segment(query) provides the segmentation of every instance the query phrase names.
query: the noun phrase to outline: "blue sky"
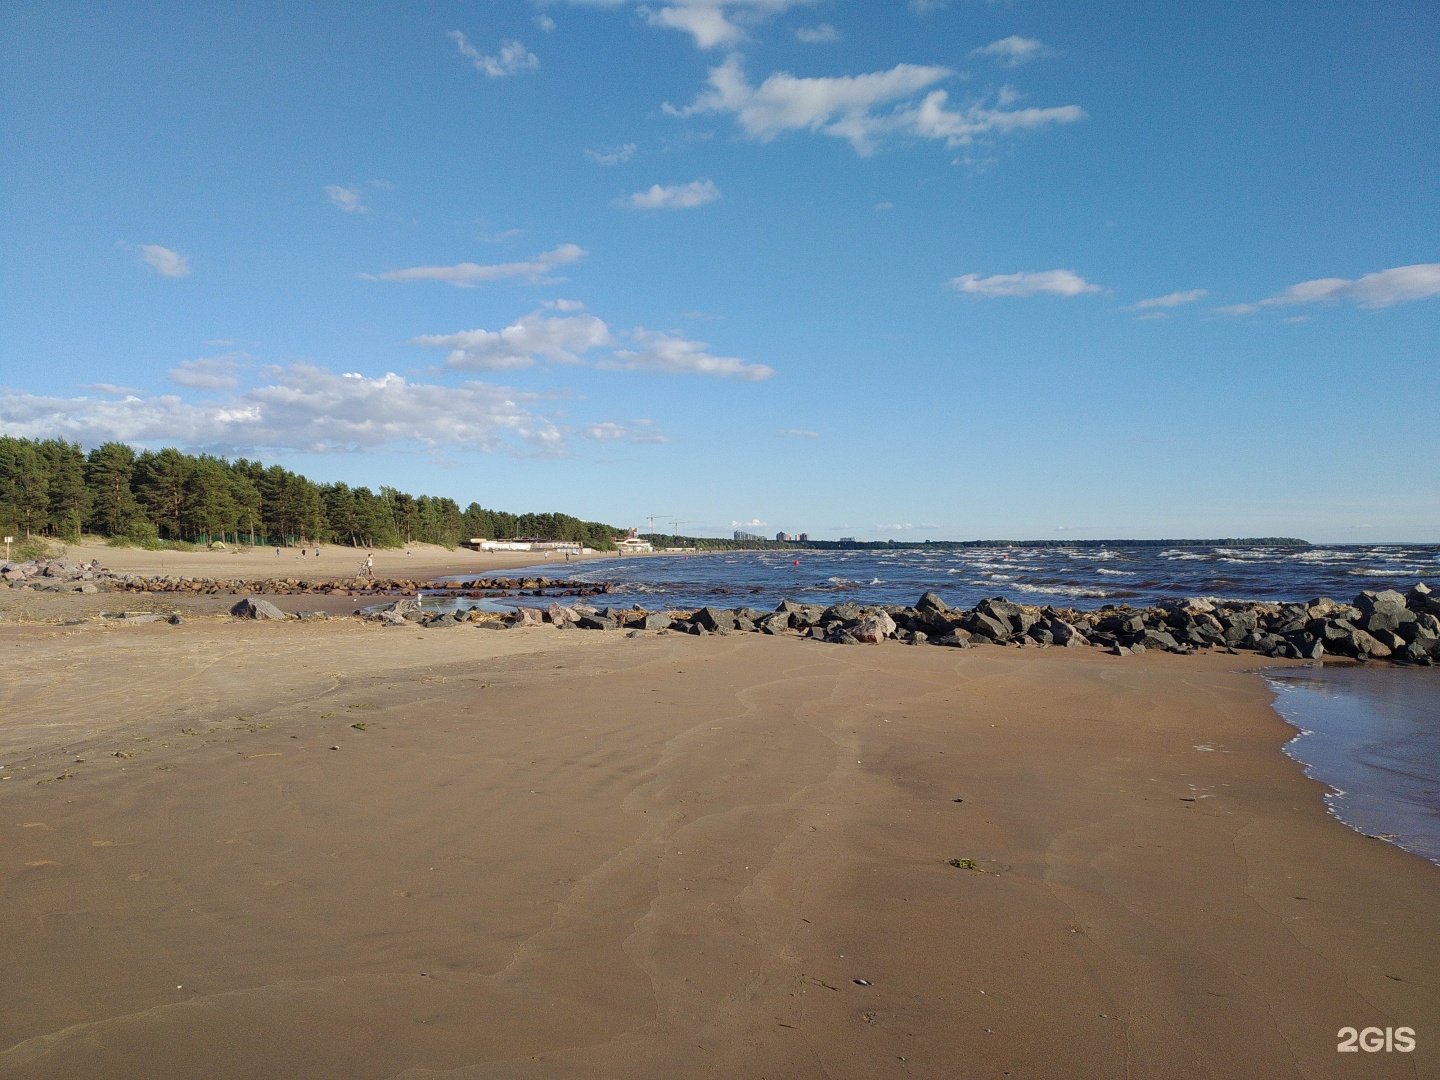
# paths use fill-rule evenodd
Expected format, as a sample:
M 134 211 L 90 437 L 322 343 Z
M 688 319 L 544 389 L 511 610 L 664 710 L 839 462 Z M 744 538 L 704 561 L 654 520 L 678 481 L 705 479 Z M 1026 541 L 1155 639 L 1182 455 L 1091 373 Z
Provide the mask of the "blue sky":
M 321 479 L 403 487 L 504 509 L 559 509 L 628 526 L 657 513 L 689 532 L 774 531 L 904 538 L 1298 535 L 1325 541 L 1440 540 L 1440 456 L 1433 451 L 1440 392 L 1440 20 L 1433 5 L 1129 4 L 707 0 L 493 3 L 234 7 L 8 4 L 0 15 L 0 238 L 0 432 L 258 455 Z

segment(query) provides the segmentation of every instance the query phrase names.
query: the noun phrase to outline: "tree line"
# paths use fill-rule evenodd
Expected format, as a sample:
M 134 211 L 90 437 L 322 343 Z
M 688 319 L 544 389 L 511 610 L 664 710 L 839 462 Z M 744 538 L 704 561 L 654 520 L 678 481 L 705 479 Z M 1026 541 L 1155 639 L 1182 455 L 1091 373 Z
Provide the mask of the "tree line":
M 378 492 L 341 483 L 318 484 L 281 466 L 205 454 L 191 455 L 172 448 L 139 451 L 121 442 L 109 442 L 85 452 L 79 444 L 56 439 L 37 440 L 0 436 L 0 526 L 8 536 L 49 537 L 75 542 L 85 533 L 142 545 L 179 541 L 206 544 L 217 541 L 255 545 L 345 544 L 360 547 L 394 547 L 413 540 L 453 547 L 468 538 L 511 539 L 522 537 L 574 541 L 608 551 L 624 530 L 558 513 L 517 514 L 486 509 L 473 502 L 463 512 L 451 498 L 410 494 L 383 485 Z

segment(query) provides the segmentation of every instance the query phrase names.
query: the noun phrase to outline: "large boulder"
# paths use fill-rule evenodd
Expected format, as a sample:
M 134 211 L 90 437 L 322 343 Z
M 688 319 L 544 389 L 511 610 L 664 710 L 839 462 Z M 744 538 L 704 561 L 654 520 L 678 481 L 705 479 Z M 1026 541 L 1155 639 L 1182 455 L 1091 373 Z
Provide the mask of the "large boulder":
M 520 606 L 509 619 L 509 626 L 514 627 L 536 627 L 544 625 L 544 615 L 539 609 L 532 607 Z
M 735 628 L 736 622 L 736 617 L 733 611 L 712 608 L 707 606 L 696 612 L 692 617 L 691 621 L 700 626 L 708 632 L 713 633 L 720 629 L 731 630 Z
M 919 599 L 914 606 L 917 612 L 936 613 L 943 615 L 948 614 L 951 610 L 944 600 L 936 593 L 932 591 L 927 591 Z
M 643 630 L 662 630 L 671 628 L 673 620 L 670 615 L 662 612 L 650 613 L 641 612 L 636 616 L 631 618 L 626 624 L 629 628 Z
M 262 598 L 245 597 L 231 608 L 230 614 L 237 617 L 261 620 L 284 620 L 288 617 L 284 612 L 271 602 Z
M 998 642 L 1007 641 L 1012 634 L 1012 629 L 1008 621 L 1003 621 L 977 608 L 962 620 L 961 626 L 973 637 L 981 637 Z
M 863 616 L 857 623 L 850 627 L 848 632 L 860 643 L 877 644 L 896 633 L 896 624 L 889 614 L 882 610 L 874 610 Z
M 613 620 L 597 614 L 582 616 L 576 624 L 578 628 L 590 630 L 612 630 L 617 628 L 618 624 Z
M 580 616 L 573 608 L 554 602 L 546 610 L 544 614 L 545 619 L 558 627 L 563 627 L 577 622 Z

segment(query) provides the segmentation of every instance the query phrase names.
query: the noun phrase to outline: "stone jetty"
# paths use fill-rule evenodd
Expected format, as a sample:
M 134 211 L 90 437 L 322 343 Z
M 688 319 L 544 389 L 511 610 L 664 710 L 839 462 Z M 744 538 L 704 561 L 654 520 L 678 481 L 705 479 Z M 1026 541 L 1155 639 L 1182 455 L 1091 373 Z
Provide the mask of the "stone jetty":
M 1394 591 L 1363 591 L 1348 604 L 1321 597 L 1298 604 L 1191 598 L 1147 608 L 1107 606 L 1093 611 L 1016 604 L 1000 597 L 984 600 L 971 609 L 952 608 L 935 592 L 927 592 L 913 605 L 864 606 L 849 601 L 825 607 L 784 600 L 770 613 L 747 607 L 660 612 L 629 608 L 553 603 L 547 608 L 524 607 L 508 615 L 476 609 L 436 614 L 405 600 L 371 616 L 392 625 L 453 626 L 468 622 L 497 627 L 551 626 L 584 630 L 666 631 L 701 635 L 744 633 L 801 636 L 832 644 L 877 644 L 891 638 L 908 644 L 947 647 L 1099 647 L 1121 656 L 1154 650 L 1186 655 L 1201 650 L 1252 651 L 1268 657 L 1317 660 L 1327 656 L 1427 665 L 1440 661 L 1440 597 L 1419 583 L 1404 594 Z

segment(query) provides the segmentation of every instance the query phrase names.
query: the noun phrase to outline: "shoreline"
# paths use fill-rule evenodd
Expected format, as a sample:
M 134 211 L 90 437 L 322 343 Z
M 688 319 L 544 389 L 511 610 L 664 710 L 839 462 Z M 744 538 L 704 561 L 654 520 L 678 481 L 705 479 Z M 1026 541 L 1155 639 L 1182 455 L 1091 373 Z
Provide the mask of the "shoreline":
M 1271 707 L 1262 674 L 1300 665 L 1246 655 L 1108 657 L 1099 650 L 830 649 L 805 639 L 716 636 L 389 630 L 362 621 L 256 623 L 210 619 L 174 626 L 0 624 L 14 691 L 0 735 L 0 823 L 11 840 L 0 863 L 0 915 L 21 933 L 0 935 L 0 1074 L 18 1077 L 195 1076 L 195 1060 L 232 1075 L 369 1078 L 415 1069 L 457 1076 L 952 1075 L 1115 1076 L 1124 1066 L 1141 1075 L 1348 1076 L 1334 1049 L 1339 1026 L 1416 1026 L 1419 1048 L 1389 1066 L 1430 1074 L 1440 1062 L 1428 1019 L 1440 1012 L 1440 958 L 1417 946 L 1440 920 L 1440 868 L 1354 833 L 1325 810 L 1324 787 L 1282 751 L 1293 730 Z

